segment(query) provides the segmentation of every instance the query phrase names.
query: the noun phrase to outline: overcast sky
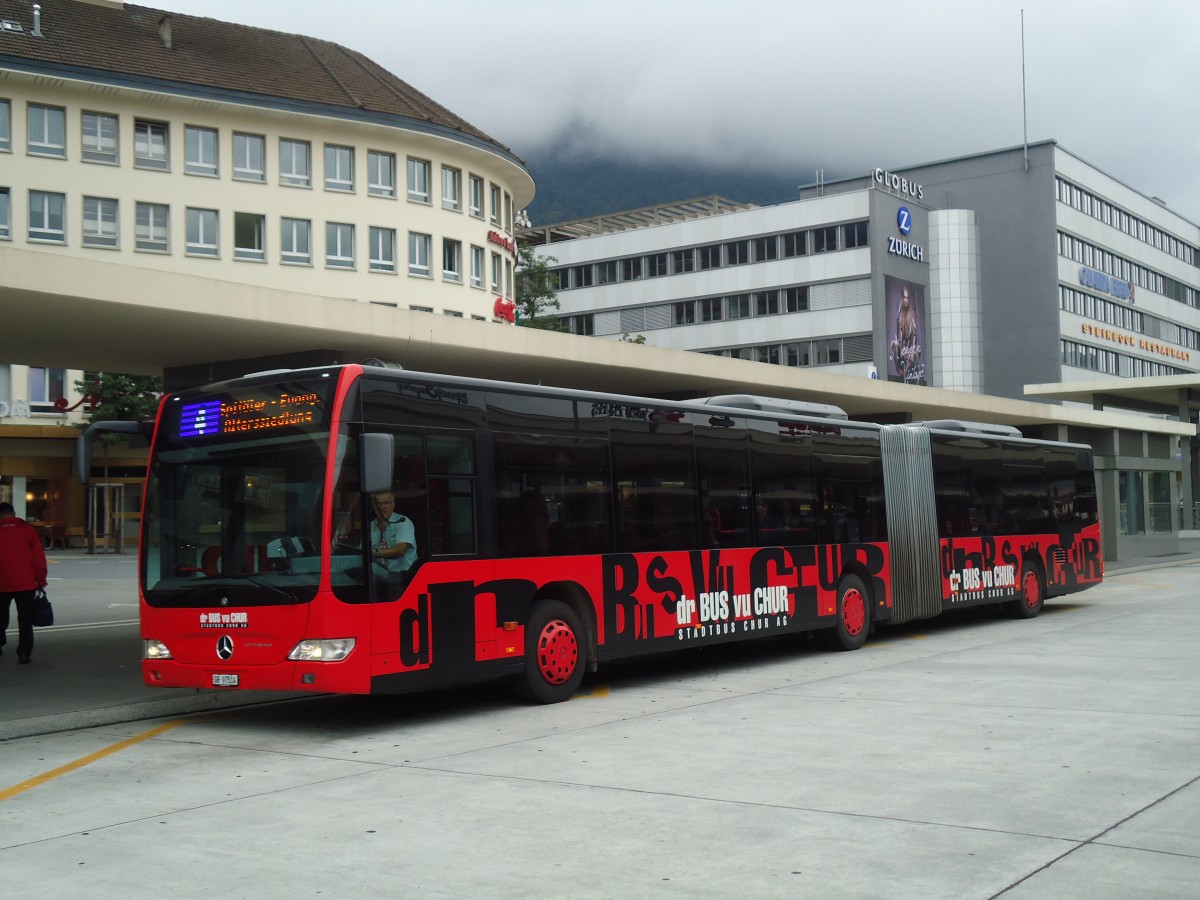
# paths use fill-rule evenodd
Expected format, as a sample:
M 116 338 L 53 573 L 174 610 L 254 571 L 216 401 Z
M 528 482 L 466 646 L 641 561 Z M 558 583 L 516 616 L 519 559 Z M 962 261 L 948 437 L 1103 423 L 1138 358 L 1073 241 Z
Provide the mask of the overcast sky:
M 798 184 L 811 183 L 820 167 L 828 179 L 1018 145 L 1023 141 L 1021 12 L 1023 8 L 1028 140 L 1051 140 L 1140 192 L 1160 198 L 1193 223 L 1200 223 L 1200 5 L 1192 0 L 838 0 L 816 3 L 799 0 L 442 0 L 437 4 L 377 0 L 144 0 L 146 6 L 316 36 L 357 49 L 526 158 L 564 136 L 580 152 L 599 150 L 662 160 L 701 161 L 795 172 Z

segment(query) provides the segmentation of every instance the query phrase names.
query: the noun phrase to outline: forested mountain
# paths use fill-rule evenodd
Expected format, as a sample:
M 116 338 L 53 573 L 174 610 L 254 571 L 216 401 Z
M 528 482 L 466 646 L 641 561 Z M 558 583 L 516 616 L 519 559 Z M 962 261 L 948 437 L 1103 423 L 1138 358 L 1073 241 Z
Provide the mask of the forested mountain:
M 733 200 L 766 205 L 797 199 L 799 185 L 813 183 L 814 173 L 799 169 L 794 172 L 756 173 L 738 169 L 707 168 L 697 165 L 662 163 L 642 164 L 618 160 L 566 158 L 547 150 L 542 154 L 531 154 L 526 161 L 537 187 L 537 194 L 527 213 L 535 226 L 552 224 L 614 212 L 716 194 Z

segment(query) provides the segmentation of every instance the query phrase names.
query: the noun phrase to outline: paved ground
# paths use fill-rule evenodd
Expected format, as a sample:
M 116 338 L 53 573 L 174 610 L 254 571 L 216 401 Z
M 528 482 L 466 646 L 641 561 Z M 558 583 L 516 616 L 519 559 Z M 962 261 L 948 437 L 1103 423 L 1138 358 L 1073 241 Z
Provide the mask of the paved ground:
M 1176 559 L 1113 570 L 1100 588 L 1051 603 L 1037 620 L 1015 621 L 973 612 L 893 629 L 854 654 L 826 653 L 793 638 L 613 666 L 571 703 L 528 708 L 497 687 L 396 698 L 326 697 L 87 727 L 85 719 L 119 708 L 126 720 L 150 711 L 149 703 L 211 703 L 202 695 L 145 697 L 126 684 L 136 668 L 119 625 L 99 630 L 103 667 L 75 641 L 44 634 L 42 666 L 17 667 L 9 655 L 0 660 L 0 679 L 54 676 L 59 687 L 94 699 L 59 699 L 30 679 L 21 686 L 64 716 L 82 716 L 75 728 L 0 742 L 0 870 L 6 895 L 123 898 L 146 888 L 175 897 L 423 896 L 428 897 L 704 897 L 1193 898 L 1200 880 L 1200 603 L 1200 562 Z M 100 686 L 105 680 L 121 683 L 123 705 Z M 68 659 L 92 660 L 71 680 Z
M 256 694 L 153 688 L 143 685 L 140 673 L 141 646 L 137 629 L 136 561 L 133 555 L 90 556 L 83 551 L 50 551 L 50 591 L 56 610 L 56 626 L 36 631 L 36 649 L 32 666 L 17 668 L 15 657 L 15 609 L 5 657 L 0 657 L 0 740 L 84 727 L 246 705 L 295 696 L 288 694 Z M 1200 538 L 1184 540 L 1182 554 L 1156 559 L 1136 559 L 1108 565 L 1109 575 L 1200 561 Z

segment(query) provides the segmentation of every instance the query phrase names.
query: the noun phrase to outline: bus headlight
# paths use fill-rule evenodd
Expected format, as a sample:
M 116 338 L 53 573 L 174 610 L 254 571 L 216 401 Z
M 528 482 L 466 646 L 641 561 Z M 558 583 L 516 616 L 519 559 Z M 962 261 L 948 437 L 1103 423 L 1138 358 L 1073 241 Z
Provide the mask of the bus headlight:
M 144 640 L 143 655 L 143 659 L 152 660 L 163 660 L 173 658 L 171 652 L 163 642 L 156 640 Z
M 288 655 L 288 660 L 318 662 L 334 662 L 344 660 L 353 650 L 357 641 L 353 638 L 342 639 L 304 640 L 297 644 Z

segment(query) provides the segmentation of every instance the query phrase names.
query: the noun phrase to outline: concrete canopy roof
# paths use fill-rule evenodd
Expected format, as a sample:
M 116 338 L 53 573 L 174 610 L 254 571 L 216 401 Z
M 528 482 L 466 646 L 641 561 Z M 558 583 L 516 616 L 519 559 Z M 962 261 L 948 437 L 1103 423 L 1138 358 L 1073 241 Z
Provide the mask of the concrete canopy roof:
M 1179 418 L 1182 403 L 1187 405 L 1189 421 L 1194 422 L 1200 407 L 1200 374 L 1150 377 L 1126 379 L 1099 379 L 1074 382 L 1025 385 L 1025 395 L 1061 401 L 1084 403 L 1098 409 L 1119 409 L 1170 415 Z
M 159 375 L 167 368 L 331 348 L 344 352 L 344 361 L 355 362 L 371 357 L 393 360 L 410 369 L 647 396 L 672 397 L 748 393 L 831 404 L 843 408 L 852 418 L 912 421 L 952 418 L 1019 426 L 1063 424 L 1088 428 L 1121 428 L 1193 436 L 1195 427 L 1177 421 L 877 381 L 809 368 L 802 369 L 417 312 L 340 298 L 287 292 L 243 284 L 0 246 L 0 266 L 7 274 L 0 288 L 0 358 L 9 363 Z

